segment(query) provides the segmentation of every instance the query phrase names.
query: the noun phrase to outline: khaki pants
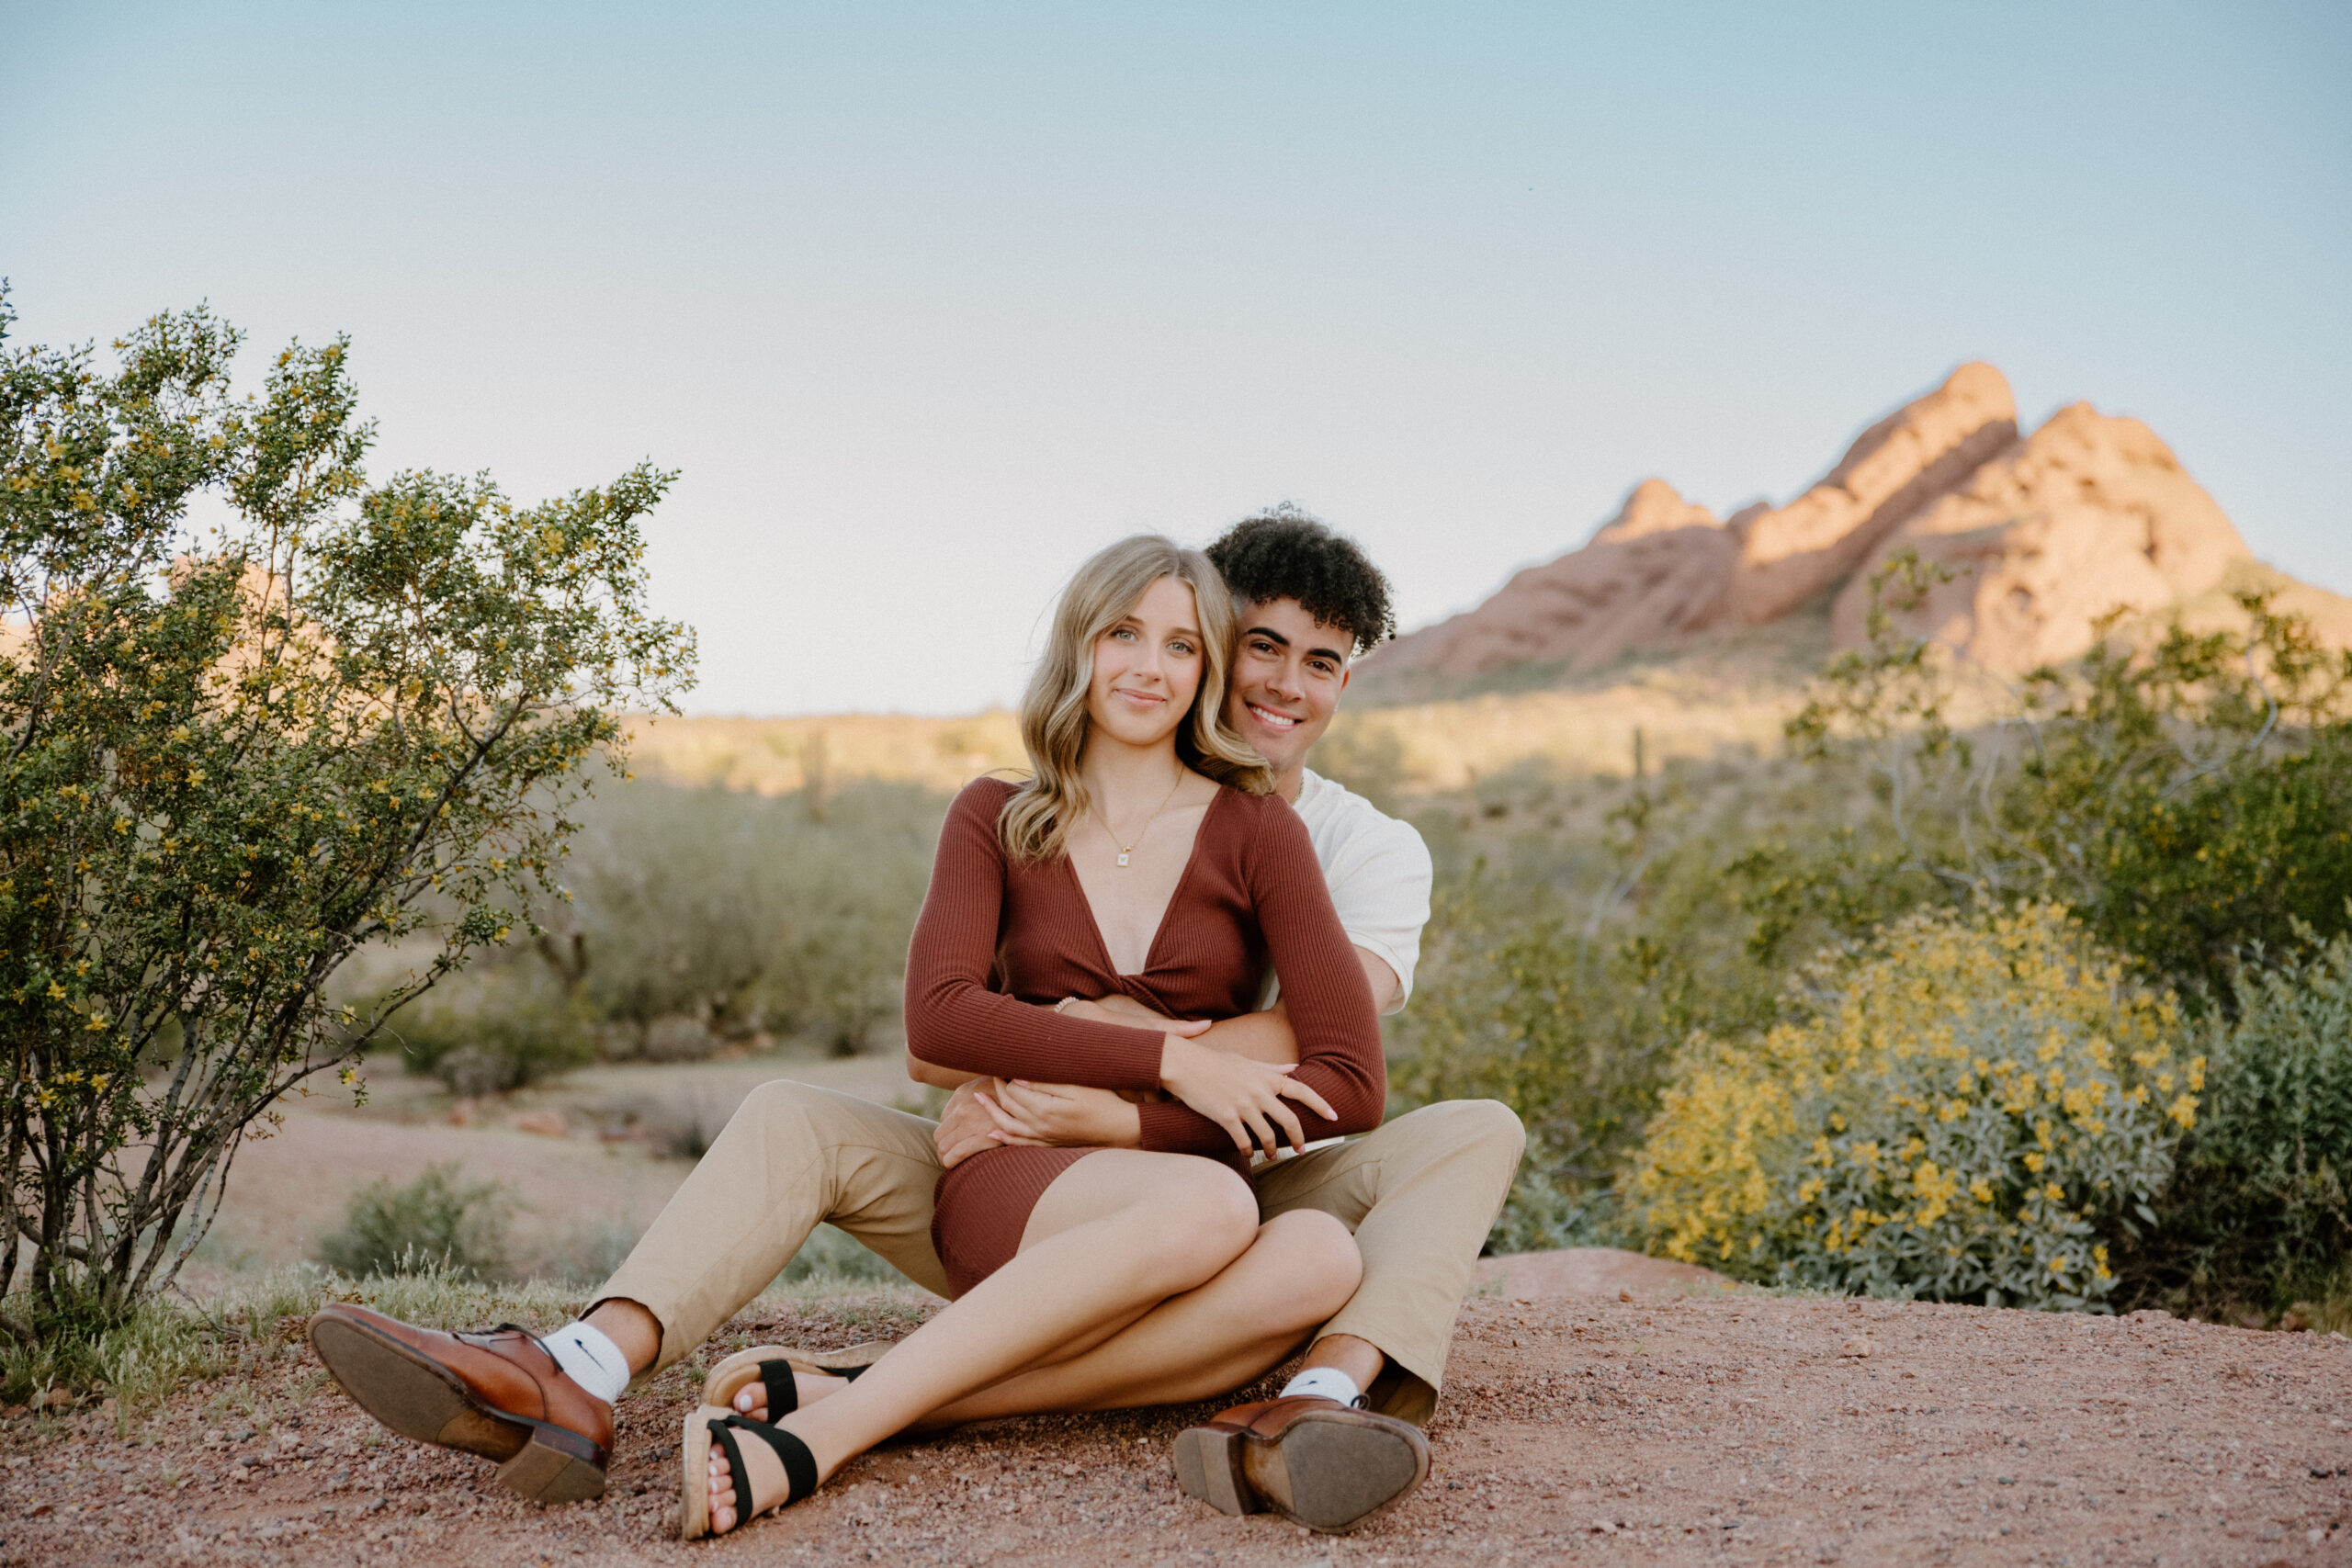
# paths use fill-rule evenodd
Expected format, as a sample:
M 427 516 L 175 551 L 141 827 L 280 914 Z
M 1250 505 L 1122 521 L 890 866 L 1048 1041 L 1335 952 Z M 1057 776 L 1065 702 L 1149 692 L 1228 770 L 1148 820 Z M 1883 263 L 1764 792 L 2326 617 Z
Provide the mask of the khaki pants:
M 930 1121 L 844 1094 L 786 1079 L 755 1089 L 597 1299 L 631 1299 L 653 1313 L 663 1329 L 656 1371 L 684 1358 L 777 1277 L 820 1221 L 840 1227 L 922 1286 L 944 1295 L 948 1286 L 930 1237 L 933 1190 L 940 1170 Z M 1456 1314 L 1480 1248 L 1507 1193 L 1524 1143 L 1519 1121 L 1503 1104 L 1480 1100 L 1424 1106 L 1360 1138 L 1260 1168 L 1256 1183 L 1265 1216 L 1308 1207 L 1334 1214 L 1355 1233 L 1365 1268 L 1359 1292 L 1319 1334 L 1351 1334 L 1380 1348 L 1392 1366 L 1367 1393 L 1373 1407 L 1417 1423 L 1429 1417 L 1441 1384 Z

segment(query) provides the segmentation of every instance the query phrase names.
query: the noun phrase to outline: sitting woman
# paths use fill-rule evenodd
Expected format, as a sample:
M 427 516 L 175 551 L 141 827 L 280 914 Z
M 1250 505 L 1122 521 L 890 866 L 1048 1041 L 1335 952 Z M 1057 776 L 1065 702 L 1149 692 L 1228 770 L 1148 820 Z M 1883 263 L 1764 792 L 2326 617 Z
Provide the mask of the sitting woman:
M 686 1419 L 684 1534 L 726 1531 L 757 1513 L 804 1497 L 854 1455 L 908 1427 L 1049 1410 L 1099 1409 L 1208 1398 L 1277 1366 L 1355 1292 L 1362 1261 L 1344 1225 L 1317 1211 L 1289 1213 L 1261 1225 L 1248 1172 L 1253 1154 L 1376 1126 L 1386 1093 L 1372 1001 L 1300 820 L 1271 789 L 1265 765 L 1221 723 L 1232 602 L 1205 557 L 1155 536 L 1115 544 L 1083 565 L 1065 592 L 1021 712 L 1031 779 L 974 782 L 951 807 L 910 955 L 905 1005 L 910 1072 L 941 1086 L 979 1075 L 1091 1087 L 1101 1093 L 1065 1100 L 1056 1138 L 1092 1146 L 1048 1148 L 1016 1136 L 947 1170 L 938 1185 L 933 1235 L 956 1292 L 952 1303 L 854 1379 L 775 1382 L 775 1423 L 707 1405 Z M 1300 1043 L 1296 1066 L 1261 1063 L 1194 1043 L 1208 1021 L 1251 1010 L 1271 961 Z M 1072 999 L 1125 997 L 1162 1018 L 1136 1028 L 1059 1011 Z

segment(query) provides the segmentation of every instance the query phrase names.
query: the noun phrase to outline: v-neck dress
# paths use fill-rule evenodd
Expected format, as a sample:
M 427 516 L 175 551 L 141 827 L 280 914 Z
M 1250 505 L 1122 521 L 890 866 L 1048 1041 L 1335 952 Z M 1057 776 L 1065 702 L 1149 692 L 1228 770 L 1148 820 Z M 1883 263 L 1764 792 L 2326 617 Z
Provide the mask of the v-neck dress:
M 1301 1055 L 1296 1078 L 1319 1092 L 1338 1114 L 1329 1121 L 1292 1101 L 1308 1141 L 1371 1130 L 1382 1117 L 1387 1088 L 1378 1028 L 1363 971 L 1340 926 L 1304 823 L 1282 798 L 1221 788 L 1207 806 L 1191 855 L 1138 973 L 1117 973 L 1069 858 L 1017 863 L 1001 847 L 997 821 L 1017 786 L 983 778 L 960 792 L 943 828 L 930 886 L 910 946 L 904 1010 L 909 1048 L 919 1060 L 977 1074 L 1144 1092 L 1159 1088 L 1162 1032 L 1056 1014 L 1058 1000 L 1123 993 L 1171 1018 L 1222 1020 L 1253 1010 L 1269 963 L 1279 979 Z M 933 1238 L 955 1294 L 961 1295 L 1014 1255 L 1035 1202 L 1057 1176 L 1093 1149 L 1012 1146 L 978 1153 L 943 1174 L 936 1188 Z M 1140 1105 L 1142 1148 L 1219 1158 L 1247 1177 L 1250 1161 L 1217 1123 L 1172 1100 Z

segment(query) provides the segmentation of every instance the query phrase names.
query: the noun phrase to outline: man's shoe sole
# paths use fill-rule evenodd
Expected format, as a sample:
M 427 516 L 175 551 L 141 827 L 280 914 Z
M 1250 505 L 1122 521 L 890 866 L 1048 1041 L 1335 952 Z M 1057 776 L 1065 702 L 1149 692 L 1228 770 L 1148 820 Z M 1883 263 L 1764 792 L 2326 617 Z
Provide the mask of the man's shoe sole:
M 1338 1410 L 1300 1416 L 1278 1439 L 1252 1439 L 1244 1434 L 1202 1426 L 1179 1434 L 1173 1455 L 1180 1490 L 1226 1514 L 1247 1514 L 1266 1507 L 1321 1533 L 1342 1533 L 1359 1527 L 1402 1502 L 1427 1475 L 1430 1453 L 1418 1429 L 1398 1422 Z
M 493 1409 L 477 1399 L 454 1373 L 405 1345 L 343 1317 L 328 1316 L 313 1321 L 309 1337 L 322 1362 L 353 1400 L 379 1422 L 401 1436 L 499 1461 L 501 1482 L 523 1496 L 547 1505 L 600 1498 L 605 1489 L 606 1453 L 586 1437 L 547 1423 Z

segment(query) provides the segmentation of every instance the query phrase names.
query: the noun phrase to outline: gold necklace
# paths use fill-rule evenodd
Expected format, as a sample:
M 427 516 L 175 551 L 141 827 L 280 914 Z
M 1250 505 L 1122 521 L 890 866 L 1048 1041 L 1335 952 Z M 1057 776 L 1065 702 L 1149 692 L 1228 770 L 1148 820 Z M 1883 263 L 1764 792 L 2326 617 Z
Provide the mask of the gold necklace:
M 1131 853 L 1181 787 L 1185 773 L 1180 769 L 1178 777 L 1166 796 L 1138 830 L 1133 843 L 1119 844 L 1119 837 L 1098 805 L 1090 801 L 1090 806 L 1117 849 L 1116 866 L 1123 868 L 1129 866 Z

